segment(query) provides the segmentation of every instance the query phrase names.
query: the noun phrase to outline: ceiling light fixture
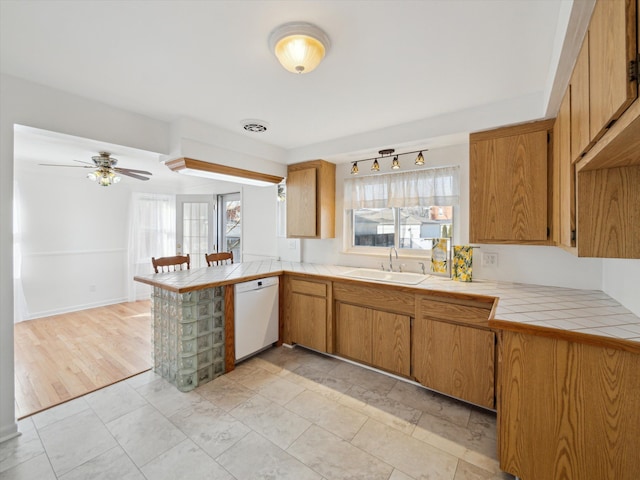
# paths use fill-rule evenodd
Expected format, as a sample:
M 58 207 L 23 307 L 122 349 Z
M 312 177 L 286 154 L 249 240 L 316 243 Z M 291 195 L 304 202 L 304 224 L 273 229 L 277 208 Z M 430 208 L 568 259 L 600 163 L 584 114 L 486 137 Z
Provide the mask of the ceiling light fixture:
M 283 67 L 290 72 L 299 74 L 311 72 L 317 67 L 328 52 L 330 47 L 329 38 L 325 32 L 315 25 L 305 22 L 289 22 L 278 27 L 269 35 L 269 46 L 276 56 Z
M 387 157 L 391 157 L 395 153 L 395 149 L 388 148 L 390 149 L 383 149 L 378 152 L 379 156 L 355 161 L 352 163 L 351 174 L 356 175 L 359 171 L 357 163 L 369 161 L 373 161 L 371 168 L 371 172 L 380 172 L 380 167 L 379 160 L 383 160 Z M 399 157 L 405 155 L 418 154 L 413 163 L 418 166 L 424 166 L 425 161 L 423 152 L 429 151 L 426 149 L 419 150 L 395 154 L 391 164 L 391 169 L 396 170 L 400 169 Z

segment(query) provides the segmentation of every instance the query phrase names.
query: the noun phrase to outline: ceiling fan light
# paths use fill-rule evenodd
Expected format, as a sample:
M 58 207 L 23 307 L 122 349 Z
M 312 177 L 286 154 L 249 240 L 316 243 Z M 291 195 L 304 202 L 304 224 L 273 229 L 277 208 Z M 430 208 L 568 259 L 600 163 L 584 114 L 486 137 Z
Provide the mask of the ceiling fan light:
M 280 26 L 272 32 L 269 39 L 270 47 L 283 67 L 290 72 L 299 74 L 311 72 L 321 63 L 329 48 L 329 38 L 321 29 L 309 23 L 303 22 L 292 22 Z
M 112 182 L 114 184 L 119 183 L 121 181 L 121 177 L 116 175 L 116 176 L 113 177 Z
M 87 174 L 87 178 L 92 181 L 96 181 L 98 177 L 95 172 L 91 172 Z

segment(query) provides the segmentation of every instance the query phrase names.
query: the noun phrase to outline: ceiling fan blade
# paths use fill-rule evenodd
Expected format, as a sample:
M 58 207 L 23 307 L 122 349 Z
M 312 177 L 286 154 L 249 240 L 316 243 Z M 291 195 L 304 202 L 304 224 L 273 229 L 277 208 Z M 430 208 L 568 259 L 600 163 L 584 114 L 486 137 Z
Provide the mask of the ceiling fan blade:
M 96 167 L 96 164 L 94 163 L 73 159 L 73 161 L 80 163 L 82 163 L 88 165 L 92 167 Z
M 120 169 L 113 169 L 117 171 L 117 173 L 141 180 L 146 181 L 150 179 L 148 178 L 128 171 L 124 171 Z
M 94 165 L 85 165 L 87 166 L 81 165 L 71 165 L 53 164 L 40 164 L 38 165 L 45 166 L 49 166 L 64 167 L 83 168 L 94 168 L 95 170 L 96 166 Z
M 120 167 L 113 167 L 113 169 L 119 172 L 124 172 L 135 173 L 139 174 L 152 175 L 152 173 L 147 171 L 141 170 L 124 168 Z

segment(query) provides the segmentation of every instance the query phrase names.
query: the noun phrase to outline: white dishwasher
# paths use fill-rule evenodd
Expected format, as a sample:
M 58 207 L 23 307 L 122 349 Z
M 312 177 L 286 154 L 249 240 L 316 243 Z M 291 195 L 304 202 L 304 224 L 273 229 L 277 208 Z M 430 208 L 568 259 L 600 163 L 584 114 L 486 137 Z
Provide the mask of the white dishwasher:
M 260 351 L 278 341 L 279 333 L 279 277 L 268 277 L 261 279 L 235 284 L 235 290 L 234 314 L 235 318 L 235 358 L 236 362 Z

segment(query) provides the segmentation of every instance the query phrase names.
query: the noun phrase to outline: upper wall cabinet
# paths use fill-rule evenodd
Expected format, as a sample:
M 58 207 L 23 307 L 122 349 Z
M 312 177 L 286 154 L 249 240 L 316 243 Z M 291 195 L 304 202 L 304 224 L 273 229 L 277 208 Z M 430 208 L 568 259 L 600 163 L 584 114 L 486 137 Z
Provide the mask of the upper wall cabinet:
M 637 22 L 636 17 L 637 0 L 597 0 L 588 30 L 588 48 L 590 131 L 591 142 L 596 141 L 627 108 L 637 96 L 638 84 L 633 69 L 637 70 L 637 58 L 636 35 Z
M 286 183 L 287 189 L 287 238 L 335 238 L 335 164 L 321 160 L 316 160 L 297 164 L 289 165 Z
M 551 245 L 550 230 L 549 186 L 548 181 L 550 153 L 549 142 L 553 120 L 545 120 L 482 132 L 472 133 L 470 139 L 470 243 L 501 243 Z
M 570 95 L 570 151 L 571 161 L 576 161 L 587 149 L 591 144 L 590 120 L 589 79 L 589 36 L 587 35 L 584 41 L 577 59 L 570 81 L 570 85 L 565 96 Z

